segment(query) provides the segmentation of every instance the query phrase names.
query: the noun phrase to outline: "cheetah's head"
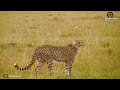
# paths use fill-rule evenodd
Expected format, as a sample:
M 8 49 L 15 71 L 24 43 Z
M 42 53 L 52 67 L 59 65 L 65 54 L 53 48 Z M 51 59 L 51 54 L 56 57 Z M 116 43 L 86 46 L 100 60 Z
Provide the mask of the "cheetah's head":
M 72 44 L 74 47 L 78 49 L 82 46 L 83 46 L 83 41 L 81 40 L 74 40 Z

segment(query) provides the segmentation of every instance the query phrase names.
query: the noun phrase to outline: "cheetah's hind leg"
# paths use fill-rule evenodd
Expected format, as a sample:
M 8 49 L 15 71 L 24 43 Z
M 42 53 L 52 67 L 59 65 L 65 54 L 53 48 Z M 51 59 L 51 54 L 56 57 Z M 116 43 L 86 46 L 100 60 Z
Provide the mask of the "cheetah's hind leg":
M 54 74 L 53 73 L 52 70 L 53 64 L 53 60 L 50 60 L 47 62 L 48 66 L 48 70 L 50 75 Z
M 39 61 L 37 67 L 36 66 L 34 75 L 37 76 L 38 72 L 39 71 L 40 71 L 44 64 L 45 63 L 43 63 Z

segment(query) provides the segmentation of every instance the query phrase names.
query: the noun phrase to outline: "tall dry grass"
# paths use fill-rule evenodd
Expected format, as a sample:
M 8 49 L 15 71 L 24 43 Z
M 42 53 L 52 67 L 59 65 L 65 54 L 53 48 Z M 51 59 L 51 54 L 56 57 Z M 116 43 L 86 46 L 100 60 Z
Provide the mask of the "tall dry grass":
M 105 20 L 106 14 L 108 12 L 94 12 L 91 11 L 87 12 L 82 12 L 84 11 L 76 12 L 67 11 L 65 12 L 62 11 L 56 12 L 51 11 L 47 12 L 48 11 L 44 12 L 43 11 L 39 12 L 2 12 L 1 10 L 0 15 L 0 78 L 3 78 L 3 74 L 13 75 L 20 76 L 18 77 L 8 77 L 11 78 L 23 78 L 27 79 L 31 78 L 44 79 L 62 79 L 66 78 L 64 73 L 65 65 L 66 64 L 62 63 L 55 62 L 53 66 L 53 75 L 51 76 L 48 74 L 47 65 L 44 66 L 38 76 L 36 78 L 33 74 L 36 64 L 30 69 L 26 71 L 22 72 L 18 71 L 15 69 L 13 64 L 16 63 L 22 67 L 23 67 L 29 63 L 32 57 L 34 50 L 38 45 L 49 44 L 59 46 L 66 45 L 70 43 L 75 39 L 80 39 L 84 41 L 85 46 L 80 49 L 77 55 L 73 64 L 72 73 L 71 79 L 78 79 L 83 78 L 81 79 L 95 78 L 93 79 L 100 78 L 120 78 L 120 23 L 120 19 L 116 20 Z M 120 12 L 112 12 L 114 13 L 114 17 L 120 18 Z

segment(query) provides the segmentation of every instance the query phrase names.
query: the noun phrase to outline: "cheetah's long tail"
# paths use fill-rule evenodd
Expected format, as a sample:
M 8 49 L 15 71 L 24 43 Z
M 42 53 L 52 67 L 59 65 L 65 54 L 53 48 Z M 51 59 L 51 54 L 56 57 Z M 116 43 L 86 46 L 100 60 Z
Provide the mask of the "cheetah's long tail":
M 22 68 L 20 68 L 15 62 L 14 65 L 16 69 L 21 71 L 28 70 L 30 67 L 31 69 L 31 66 L 35 63 L 36 59 L 36 54 L 33 54 L 32 60 L 31 60 L 30 64 L 29 64 L 26 66 Z

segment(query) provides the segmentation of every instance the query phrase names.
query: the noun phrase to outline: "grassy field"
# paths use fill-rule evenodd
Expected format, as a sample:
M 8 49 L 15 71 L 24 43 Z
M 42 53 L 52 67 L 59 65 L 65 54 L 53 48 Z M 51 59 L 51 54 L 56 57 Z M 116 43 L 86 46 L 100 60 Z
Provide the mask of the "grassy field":
M 53 75 L 50 76 L 48 73 L 47 65 L 44 65 L 41 71 L 37 77 L 36 78 L 33 74 L 37 61 L 30 69 L 26 71 L 21 72 L 15 69 L 14 67 L 14 63 L 16 63 L 21 67 L 23 67 L 29 63 L 32 57 L 35 48 L 40 45 L 47 44 L 59 46 L 63 46 L 68 44 L 70 43 L 75 39 L 79 39 L 84 41 L 85 46 L 80 49 L 77 55 L 73 64 L 72 73 L 71 79 L 120 79 L 120 12 L 114 11 L 114 17 L 118 18 L 118 20 L 105 20 L 104 18 L 106 17 L 107 11 L 98 11 L 100 12 L 93 11 L 85 12 L 81 11 L 77 12 L 67 11 L 66 12 L 62 11 L 57 11 L 53 12 L 53 11 L 49 12 L 51 11 L 42 12 L 44 11 L 36 12 L 2 12 L 1 10 L 0 15 L 0 78 L 3 78 L 3 74 L 7 74 L 11 76 L 10 79 L 16 78 L 19 79 L 64 79 L 66 78 L 64 72 L 65 68 L 65 64 L 61 62 L 62 63 L 55 62 L 53 66 Z

